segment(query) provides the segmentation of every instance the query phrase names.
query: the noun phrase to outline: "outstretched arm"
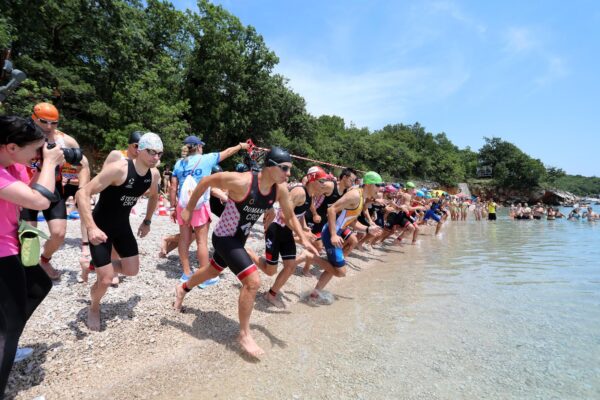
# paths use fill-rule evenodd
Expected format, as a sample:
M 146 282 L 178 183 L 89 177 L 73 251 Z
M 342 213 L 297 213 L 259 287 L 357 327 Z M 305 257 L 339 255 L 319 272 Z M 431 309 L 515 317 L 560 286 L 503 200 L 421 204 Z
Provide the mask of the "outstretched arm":
M 318 252 L 310 242 L 294 214 L 293 207 L 286 183 L 277 185 L 277 199 L 289 227 L 295 232 L 304 248 L 316 256 L 319 254 Z
M 224 160 L 244 149 L 248 149 L 250 144 L 246 143 L 239 143 L 239 144 L 226 149 L 220 152 L 219 157 L 219 162 Z

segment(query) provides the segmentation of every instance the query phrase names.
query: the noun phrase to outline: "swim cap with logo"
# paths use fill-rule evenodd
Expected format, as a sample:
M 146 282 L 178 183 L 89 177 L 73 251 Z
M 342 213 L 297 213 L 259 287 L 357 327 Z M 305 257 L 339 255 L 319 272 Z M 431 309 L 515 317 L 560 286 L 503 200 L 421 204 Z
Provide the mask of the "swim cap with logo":
M 328 179 L 328 175 L 327 174 L 321 167 L 317 166 L 314 166 L 309 168 L 306 175 L 309 183 L 312 182 L 316 181 L 320 179 Z
M 265 167 L 269 167 L 288 162 L 291 163 L 292 161 L 291 156 L 288 151 L 280 147 L 276 146 L 272 146 L 270 150 L 265 157 L 264 162 Z
M 409 181 L 408 181 L 405 186 L 408 188 L 415 188 L 415 184 L 413 182 Z
M 159 136 L 155 133 L 151 132 L 147 132 L 141 137 L 138 143 L 138 149 L 140 150 L 149 149 L 159 151 L 163 151 L 163 145 L 162 141 Z

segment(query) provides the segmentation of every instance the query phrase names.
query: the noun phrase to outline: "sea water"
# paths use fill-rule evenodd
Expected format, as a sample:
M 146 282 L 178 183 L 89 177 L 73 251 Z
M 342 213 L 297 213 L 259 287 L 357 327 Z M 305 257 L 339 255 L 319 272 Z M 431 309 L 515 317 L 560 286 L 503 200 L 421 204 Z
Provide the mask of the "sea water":
M 418 245 L 386 246 L 383 251 L 360 253 L 360 258 L 371 257 L 377 264 L 339 283 L 332 291 L 336 299 L 332 305 L 297 304 L 286 314 L 274 315 L 265 322 L 269 333 L 264 337 L 256 335 L 269 354 L 259 363 L 230 362 L 226 373 L 236 377 L 237 385 L 228 387 L 230 380 L 221 380 L 217 386 L 204 385 L 191 393 L 227 398 L 299 398 L 481 399 L 600 399 L 600 222 L 556 220 L 512 221 L 503 209 L 495 222 L 481 221 L 447 222 L 438 236 L 421 236 Z M 348 268 L 359 269 L 353 257 Z

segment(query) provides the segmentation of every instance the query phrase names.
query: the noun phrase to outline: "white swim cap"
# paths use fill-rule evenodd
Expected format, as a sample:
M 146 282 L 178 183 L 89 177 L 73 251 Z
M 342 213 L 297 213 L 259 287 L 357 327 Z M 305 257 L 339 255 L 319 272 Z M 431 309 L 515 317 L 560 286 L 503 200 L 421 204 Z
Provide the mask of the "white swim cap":
M 138 143 L 138 149 L 140 150 L 149 149 L 159 151 L 163 151 L 163 145 L 162 141 L 159 136 L 155 133 L 151 132 L 146 132 L 140 139 Z

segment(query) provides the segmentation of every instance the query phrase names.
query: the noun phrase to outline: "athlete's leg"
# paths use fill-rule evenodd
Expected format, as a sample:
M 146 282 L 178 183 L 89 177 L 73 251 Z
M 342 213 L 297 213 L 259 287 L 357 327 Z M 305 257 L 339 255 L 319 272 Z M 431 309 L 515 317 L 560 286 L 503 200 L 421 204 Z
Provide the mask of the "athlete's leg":
M 197 246 L 197 258 L 200 266 L 204 266 L 209 264 L 208 238 L 208 234 L 210 225 L 210 221 L 200 226 L 194 228 L 195 235 Z
M 250 325 L 250 317 L 253 310 L 256 294 L 260 286 L 260 278 L 258 272 L 254 271 L 247 276 L 241 281 L 243 286 L 240 291 L 238 311 L 240 326 L 240 332 L 238 340 L 244 351 L 253 356 L 257 357 L 265 353 L 260 347 L 259 347 L 251 336 Z
M 295 259 L 283 259 L 283 268 L 277 276 L 273 284 L 270 289 L 265 295 L 265 299 L 275 306 L 279 308 L 285 308 L 285 304 L 277 296 L 281 289 L 288 280 L 295 270 L 297 263 Z
M 91 303 L 88 309 L 88 315 L 87 324 L 89 329 L 93 331 L 99 331 L 101 326 L 100 309 L 100 303 L 102 298 L 111 284 L 115 273 L 112 263 L 102 266 L 96 266 L 96 282 L 92 285 L 90 293 Z
M 192 227 L 189 225 L 180 225 L 180 239 L 178 244 L 178 248 L 180 260 L 182 266 L 183 272 L 186 276 L 191 276 L 191 270 L 189 258 L 189 248 L 192 238 Z
M 50 239 L 45 242 L 40 263 L 41 266 L 52 280 L 60 278 L 60 274 L 53 266 L 50 261 L 53 255 L 63 243 L 65 238 L 67 221 L 64 219 L 53 219 L 47 221 L 48 227 L 50 234 Z

